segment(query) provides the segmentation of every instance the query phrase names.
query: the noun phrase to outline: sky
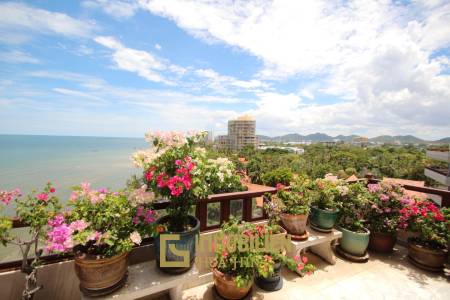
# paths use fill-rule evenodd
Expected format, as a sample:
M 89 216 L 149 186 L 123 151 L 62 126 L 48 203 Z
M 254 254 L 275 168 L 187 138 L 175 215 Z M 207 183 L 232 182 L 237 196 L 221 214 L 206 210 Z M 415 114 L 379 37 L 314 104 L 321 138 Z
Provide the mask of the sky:
M 450 1 L 392 1 L 348 0 L 344 1 L 186 0 L 85 0 L 81 1 L 0 1 L 0 134 L 25 134 L 140 137 L 148 130 L 210 130 L 217 134 L 226 133 L 227 120 L 245 114 L 254 116 L 257 123 L 257 133 L 271 136 L 293 133 L 307 134 L 321 132 L 332 135 L 355 134 L 366 136 L 409 134 L 431 140 L 450 136 Z

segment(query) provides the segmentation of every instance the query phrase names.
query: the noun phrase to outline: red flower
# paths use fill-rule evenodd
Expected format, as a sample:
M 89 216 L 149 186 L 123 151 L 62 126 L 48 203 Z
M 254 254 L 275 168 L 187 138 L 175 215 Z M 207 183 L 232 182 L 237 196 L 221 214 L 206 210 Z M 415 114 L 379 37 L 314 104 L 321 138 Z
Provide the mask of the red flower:
M 149 182 L 153 179 L 154 173 L 153 175 L 153 171 L 147 171 L 145 174 L 145 179 Z
M 283 184 L 279 183 L 276 185 L 276 187 L 277 191 L 284 190 L 285 186 Z
M 55 193 L 56 189 L 53 187 L 51 187 L 49 191 L 51 192 L 49 193 Z

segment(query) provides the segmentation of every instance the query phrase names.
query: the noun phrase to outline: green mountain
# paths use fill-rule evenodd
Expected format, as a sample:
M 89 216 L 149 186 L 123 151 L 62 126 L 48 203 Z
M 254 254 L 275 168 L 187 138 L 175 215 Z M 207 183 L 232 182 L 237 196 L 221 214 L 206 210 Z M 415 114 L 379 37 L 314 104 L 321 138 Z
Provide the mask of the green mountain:
M 396 143 L 400 142 L 402 144 L 414 144 L 427 143 L 427 141 L 421 139 L 411 135 L 399 135 L 395 136 L 383 135 L 381 136 L 380 136 L 369 139 L 370 142 L 383 143 Z

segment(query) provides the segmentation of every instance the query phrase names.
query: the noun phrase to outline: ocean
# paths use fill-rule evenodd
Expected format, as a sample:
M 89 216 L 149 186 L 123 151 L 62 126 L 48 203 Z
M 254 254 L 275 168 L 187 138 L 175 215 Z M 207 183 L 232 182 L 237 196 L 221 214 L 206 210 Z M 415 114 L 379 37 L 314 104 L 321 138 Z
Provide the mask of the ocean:
M 90 182 L 94 188 L 106 187 L 115 190 L 124 188 L 127 180 L 133 175 L 143 171 L 135 168 L 130 158 L 131 154 L 139 149 L 144 149 L 149 146 L 143 138 L 78 137 L 68 136 L 42 136 L 20 135 L 0 135 L 0 189 L 7 189 L 20 188 L 25 195 L 35 189 L 41 189 L 49 180 L 55 186 L 57 196 L 59 196 L 62 203 L 66 202 L 70 194 L 72 186 L 85 182 Z M 11 213 L 12 209 L 8 207 L 7 214 Z

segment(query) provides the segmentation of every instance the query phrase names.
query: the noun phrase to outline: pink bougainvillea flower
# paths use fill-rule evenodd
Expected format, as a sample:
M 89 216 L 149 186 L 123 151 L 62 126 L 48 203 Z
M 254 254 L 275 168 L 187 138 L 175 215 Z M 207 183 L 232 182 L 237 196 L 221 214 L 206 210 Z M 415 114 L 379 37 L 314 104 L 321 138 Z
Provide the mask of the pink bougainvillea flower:
M 16 188 L 16 189 L 10 191 L 2 190 L 0 192 L 0 200 L 4 205 L 8 205 L 9 204 L 11 200 L 15 199 L 21 196 L 21 192 L 20 189 Z
M 47 202 L 49 198 L 48 199 L 48 194 L 46 193 L 40 193 L 42 194 L 38 194 L 36 197 L 37 199 L 42 201 Z
M 69 226 L 71 230 L 75 231 L 79 231 L 80 232 L 86 229 L 89 225 L 89 223 L 88 223 L 82 219 L 81 220 L 77 220 L 72 222 Z
M 308 258 L 305 256 L 302 257 L 302 262 L 305 264 L 309 263 L 308 262 Z
M 304 268 L 304 264 L 298 264 L 297 269 L 300 273 Z
M 59 226 L 63 224 L 65 220 L 64 216 L 61 214 L 57 214 L 53 219 L 49 219 L 48 221 L 48 225 L 54 227 Z
M 101 235 L 101 232 L 95 231 L 89 235 L 88 240 L 94 241 L 98 241 L 101 237 L 102 233 Z

